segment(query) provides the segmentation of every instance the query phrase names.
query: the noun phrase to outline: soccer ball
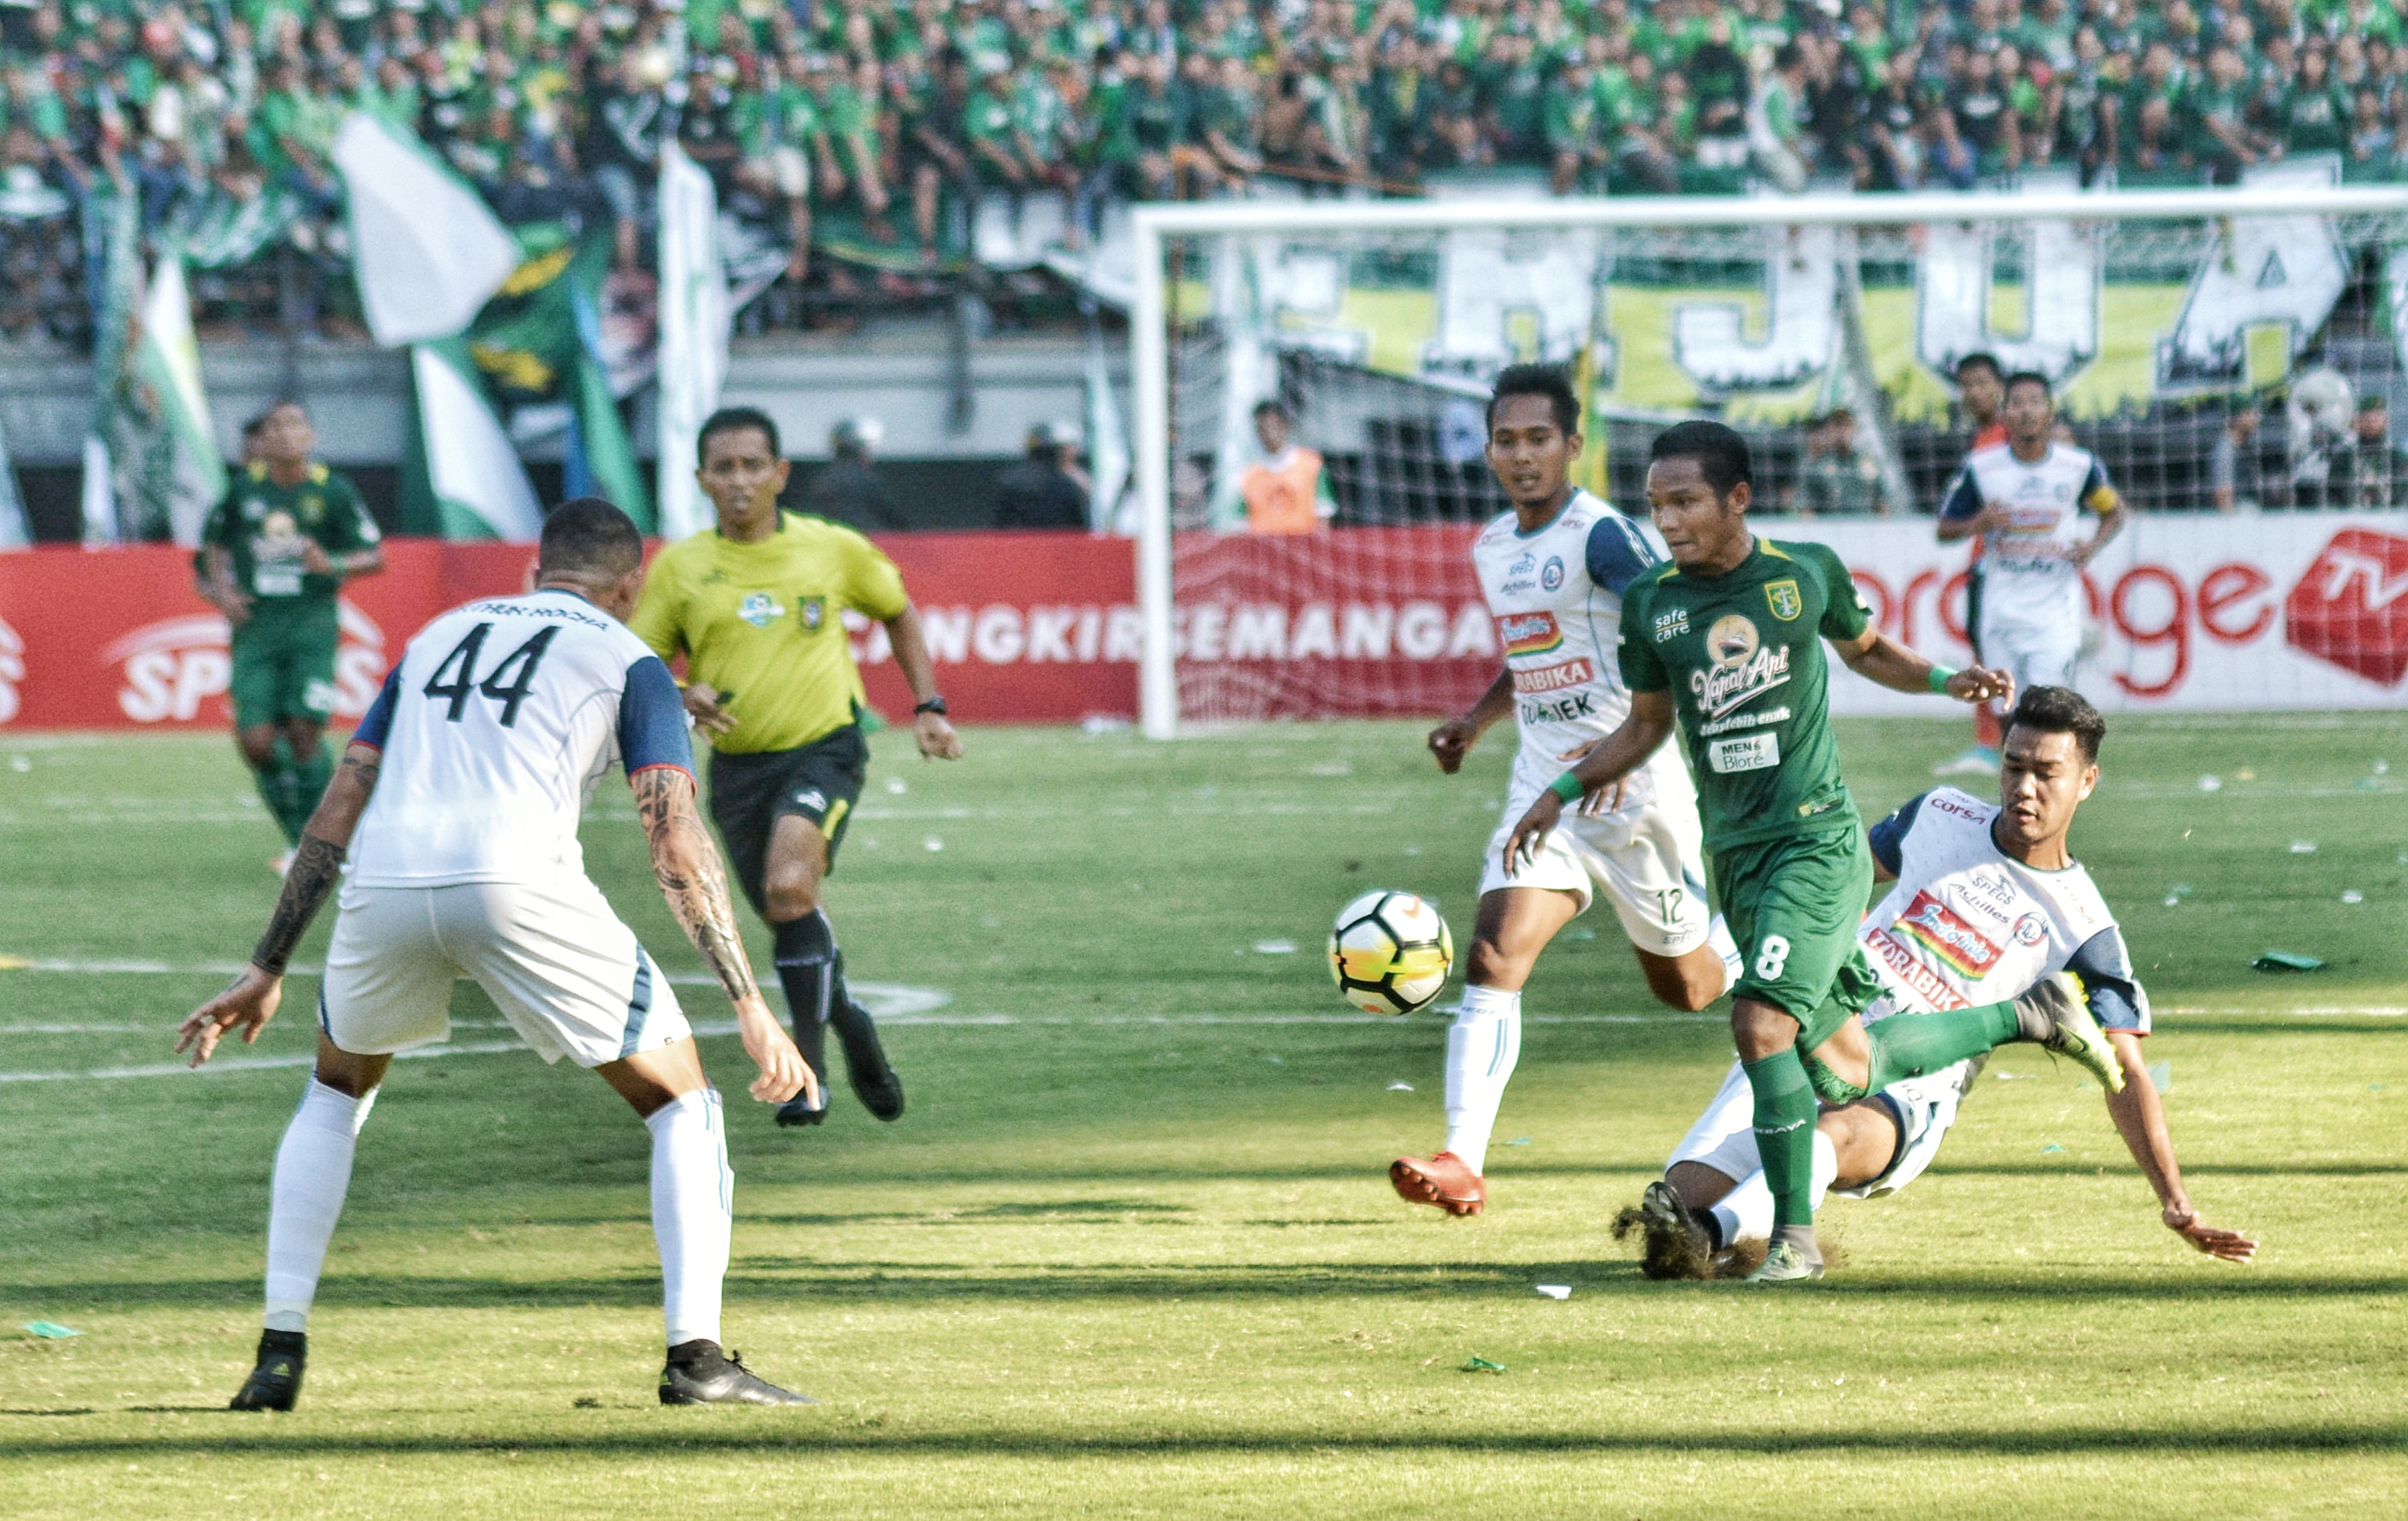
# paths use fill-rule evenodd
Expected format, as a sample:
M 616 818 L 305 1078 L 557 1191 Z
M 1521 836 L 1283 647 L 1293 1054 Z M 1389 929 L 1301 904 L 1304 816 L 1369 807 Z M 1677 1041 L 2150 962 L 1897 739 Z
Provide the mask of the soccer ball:
M 1339 912 L 1328 944 L 1332 972 L 1342 997 L 1358 1010 L 1379 1015 L 1403 1015 L 1425 1009 L 1440 995 L 1454 959 L 1451 933 L 1437 906 L 1412 894 L 1377 890 L 1359 897 Z

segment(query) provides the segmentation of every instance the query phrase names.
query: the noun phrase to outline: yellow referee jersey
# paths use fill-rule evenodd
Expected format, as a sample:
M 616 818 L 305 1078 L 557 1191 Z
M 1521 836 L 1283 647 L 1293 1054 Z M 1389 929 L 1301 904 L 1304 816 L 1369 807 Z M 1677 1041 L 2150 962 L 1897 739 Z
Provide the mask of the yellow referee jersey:
M 781 511 L 777 533 L 756 543 L 738 543 L 708 529 L 663 550 L 653 561 L 631 627 L 664 661 L 685 655 L 688 679 L 734 695 L 723 703 L 737 726 L 712 742 L 724 753 L 748 753 L 798 748 L 850 724 L 861 684 L 839 613 L 849 608 L 880 622 L 897 616 L 909 603 L 898 568 L 856 531 L 813 517 Z

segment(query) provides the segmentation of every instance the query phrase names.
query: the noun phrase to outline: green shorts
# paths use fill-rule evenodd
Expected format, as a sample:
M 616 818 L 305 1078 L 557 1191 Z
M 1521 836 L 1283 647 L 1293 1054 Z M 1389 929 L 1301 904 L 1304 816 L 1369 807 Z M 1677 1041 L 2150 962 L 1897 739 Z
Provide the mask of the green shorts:
M 230 688 L 236 727 L 244 729 L 296 718 L 322 726 L 332 715 L 336 696 L 335 674 L 339 638 L 337 612 L 333 598 L 296 601 L 255 601 L 251 617 L 232 634 Z
M 1872 885 L 1872 863 L 1859 825 L 1850 827 L 1737 846 L 1716 854 L 1713 869 L 1724 914 L 1744 962 L 1733 997 L 1769 1003 L 1799 1022 L 1799 1052 L 1812 1053 L 1871 1002 L 1881 990 L 1856 938 Z

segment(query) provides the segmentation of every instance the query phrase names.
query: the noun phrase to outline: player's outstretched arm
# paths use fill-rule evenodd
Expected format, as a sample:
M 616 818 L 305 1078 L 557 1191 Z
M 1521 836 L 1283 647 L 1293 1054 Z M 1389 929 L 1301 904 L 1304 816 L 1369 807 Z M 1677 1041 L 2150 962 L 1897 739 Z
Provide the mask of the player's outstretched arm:
M 1676 720 L 1670 690 L 1633 692 L 1630 710 L 1623 724 L 1588 752 L 1566 775 L 1579 784 L 1583 797 L 1621 782 L 1628 773 L 1646 762 L 1670 735 Z M 1541 793 L 1513 829 L 1506 846 L 1505 860 L 1510 868 L 1516 860 L 1534 859 L 1545 837 L 1556 824 L 1569 798 L 1552 787 Z M 1564 779 L 1558 779 L 1557 786 L 1568 786 Z
M 915 704 L 914 731 L 920 752 L 927 758 L 958 759 L 964 753 L 963 743 L 945 712 L 927 709 L 929 703 L 941 701 L 917 608 L 907 604 L 901 612 L 885 623 L 896 664 L 913 693 Z
M 1971 666 L 1947 675 L 1944 683 L 1935 685 L 1932 680 L 1937 664 L 1870 626 L 1853 640 L 1834 641 L 1834 647 L 1850 669 L 1882 686 L 1903 693 L 1939 693 L 1967 703 L 2014 701 L 2013 677 L 2004 670 Z
M 819 1101 L 819 1086 L 787 1033 L 771 1015 L 756 983 L 738 928 L 721 856 L 699 818 L 693 775 L 677 767 L 656 766 L 642 769 L 630 779 L 650 847 L 655 875 L 670 909 L 709 966 L 736 1011 L 740 1039 L 760 1072 L 748 1090 L 760 1102 L 782 1102 L 801 1092 Z
M 1513 700 L 1511 669 L 1501 666 L 1498 676 L 1474 705 L 1463 714 L 1440 725 L 1429 733 L 1426 742 L 1443 774 L 1456 774 L 1463 761 L 1485 730 L 1512 711 Z
M 196 1068 L 209 1059 L 226 1031 L 239 1025 L 245 1044 L 253 1043 L 280 1004 L 281 979 L 293 951 L 339 879 L 349 842 L 372 795 L 380 768 L 381 752 L 371 744 L 354 743 L 347 747 L 341 764 L 308 824 L 286 876 L 269 926 L 253 951 L 251 963 L 230 985 L 179 1024 L 176 1052 L 192 1051 L 191 1065 Z
M 2237 1231 L 2208 1226 L 2188 1200 L 2172 1147 L 2161 1100 L 2148 1071 L 2138 1035 L 2117 1028 L 2107 1032 L 2126 1078 L 2123 1092 L 2107 1096 L 2109 1111 L 2129 1151 L 2161 1203 L 2161 1221 L 2200 1252 L 2229 1262 L 2251 1262 L 2258 1243 Z

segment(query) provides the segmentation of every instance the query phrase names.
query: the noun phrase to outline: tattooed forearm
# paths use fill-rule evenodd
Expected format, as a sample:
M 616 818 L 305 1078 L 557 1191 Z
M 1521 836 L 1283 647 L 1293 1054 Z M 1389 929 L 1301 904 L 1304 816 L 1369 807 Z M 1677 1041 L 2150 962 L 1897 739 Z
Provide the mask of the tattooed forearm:
M 638 805 L 649 842 L 656 877 L 669 907 L 733 1003 L 760 996 L 738 928 L 721 859 L 695 810 L 694 780 L 683 771 L 665 767 L 642 770 L 632 780 Z
M 282 976 L 294 949 L 338 880 L 346 854 L 345 847 L 306 833 L 295 852 L 271 922 L 252 954 L 252 964 L 272 975 Z

